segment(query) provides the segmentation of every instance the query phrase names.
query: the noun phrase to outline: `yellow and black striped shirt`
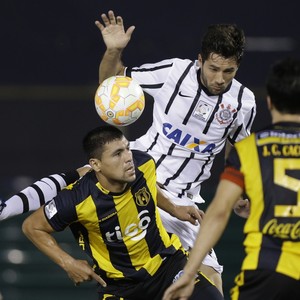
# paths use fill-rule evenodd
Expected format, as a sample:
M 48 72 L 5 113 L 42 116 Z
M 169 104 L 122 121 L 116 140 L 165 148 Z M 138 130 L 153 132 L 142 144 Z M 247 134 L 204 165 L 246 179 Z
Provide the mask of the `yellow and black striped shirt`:
M 300 279 L 300 161 L 300 126 L 296 123 L 278 123 L 247 138 L 237 143 L 227 162 L 227 166 L 221 178 L 233 181 L 243 187 L 251 203 L 251 211 L 244 228 L 246 236 L 244 243 L 246 254 L 242 267 L 243 270 L 267 269 L 281 273 L 296 279 Z
M 81 248 L 94 260 L 96 272 L 105 279 L 132 279 L 138 281 L 142 281 L 155 274 L 165 258 L 175 253 L 181 246 L 178 236 L 168 234 L 162 224 L 156 205 L 156 173 L 154 160 L 149 155 L 142 152 L 133 150 L 133 154 L 136 171 L 136 180 L 128 185 L 124 192 L 118 194 L 107 191 L 99 184 L 94 172 L 90 172 L 80 180 L 63 191 L 47 205 L 51 207 L 52 214 L 47 216 L 48 221 L 56 231 L 60 231 L 69 225 Z

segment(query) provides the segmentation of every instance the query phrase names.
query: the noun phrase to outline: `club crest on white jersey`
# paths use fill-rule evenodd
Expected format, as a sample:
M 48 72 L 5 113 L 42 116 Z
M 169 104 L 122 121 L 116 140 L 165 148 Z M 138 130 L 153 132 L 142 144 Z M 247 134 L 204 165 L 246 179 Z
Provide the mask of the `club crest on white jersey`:
M 219 106 L 219 111 L 215 114 L 217 121 L 221 124 L 229 124 L 233 119 L 233 114 L 237 111 L 234 107 L 233 109 L 229 103 L 226 107 L 222 102 Z

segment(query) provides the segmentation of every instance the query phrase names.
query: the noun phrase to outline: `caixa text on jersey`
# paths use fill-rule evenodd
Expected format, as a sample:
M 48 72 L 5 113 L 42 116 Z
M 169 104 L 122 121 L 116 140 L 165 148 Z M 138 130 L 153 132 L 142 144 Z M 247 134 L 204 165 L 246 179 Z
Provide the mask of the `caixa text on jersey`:
M 206 153 L 206 152 L 210 153 L 214 150 L 216 146 L 214 143 L 208 144 L 204 141 L 198 138 L 187 133 L 183 133 L 183 131 L 182 130 L 177 128 L 173 129 L 172 127 L 174 127 L 169 123 L 164 123 L 163 126 L 162 130 L 164 135 L 175 143 L 179 145 L 194 151 L 201 153 Z

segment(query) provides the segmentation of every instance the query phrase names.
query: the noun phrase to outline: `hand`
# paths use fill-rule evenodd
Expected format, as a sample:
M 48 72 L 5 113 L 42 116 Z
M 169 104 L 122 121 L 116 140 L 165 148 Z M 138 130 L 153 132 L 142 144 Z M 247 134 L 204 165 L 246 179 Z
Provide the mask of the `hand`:
M 234 212 L 239 216 L 243 218 L 248 218 L 250 213 L 250 203 L 248 199 L 244 199 L 240 198 L 235 204 L 233 208 Z
M 84 165 L 84 166 L 77 169 L 76 170 L 81 178 L 83 176 L 92 169 L 90 165 Z
M 186 300 L 192 295 L 194 288 L 194 283 L 195 285 L 194 279 L 184 274 L 182 276 L 166 290 L 162 299 L 163 300 L 170 300 L 174 299 L 181 300 Z
M 75 286 L 77 286 L 81 283 L 88 281 L 95 280 L 104 287 L 106 287 L 106 282 L 97 274 L 94 271 L 87 261 L 83 260 L 73 260 L 70 262 L 64 262 L 66 263 L 64 267 L 64 268 L 68 275 L 70 279 L 74 282 Z
M 133 32 L 135 28 L 134 26 L 129 27 L 125 33 L 122 16 L 115 17 L 114 12 L 110 10 L 107 15 L 105 14 L 101 14 L 102 22 L 103 20 L 104 25 L 98 21 L 95 21 L 96 26 L 98 27 L 101 32 L 104 42 L 106 45 L 107 49 L 114 49 L 121 50 L 125 48 L 130 40 Z
M 182 206 L 176 205 L 172 215 L 182 221 L 187 221 L 194 225 L 198 225 L 202 220 L 204 216 L 204 212 L 197 207 L 196 205 L 188 206 Z

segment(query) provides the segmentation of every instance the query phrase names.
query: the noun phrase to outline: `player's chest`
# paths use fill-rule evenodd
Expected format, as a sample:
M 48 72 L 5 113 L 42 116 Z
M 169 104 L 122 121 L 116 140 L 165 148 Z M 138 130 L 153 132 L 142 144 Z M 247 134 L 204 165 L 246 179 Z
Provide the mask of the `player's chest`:
M 225 138 L 236 125 L 238 120 L 239 112 L 238 103 L 229 98 L 221 100 L 217 99 L 211 99 L 203 97 L 199 97 L 199 99 L 189 98 L 184 100 L 178 97 L 177 97 L 169 107 L 162 103 L 155 103 L 154 108 L 154 112 L 156 123 L 160 124 L 163 135 L 177 143 L 183 145 L 194 139 L 210 141 L 217 141 Z

